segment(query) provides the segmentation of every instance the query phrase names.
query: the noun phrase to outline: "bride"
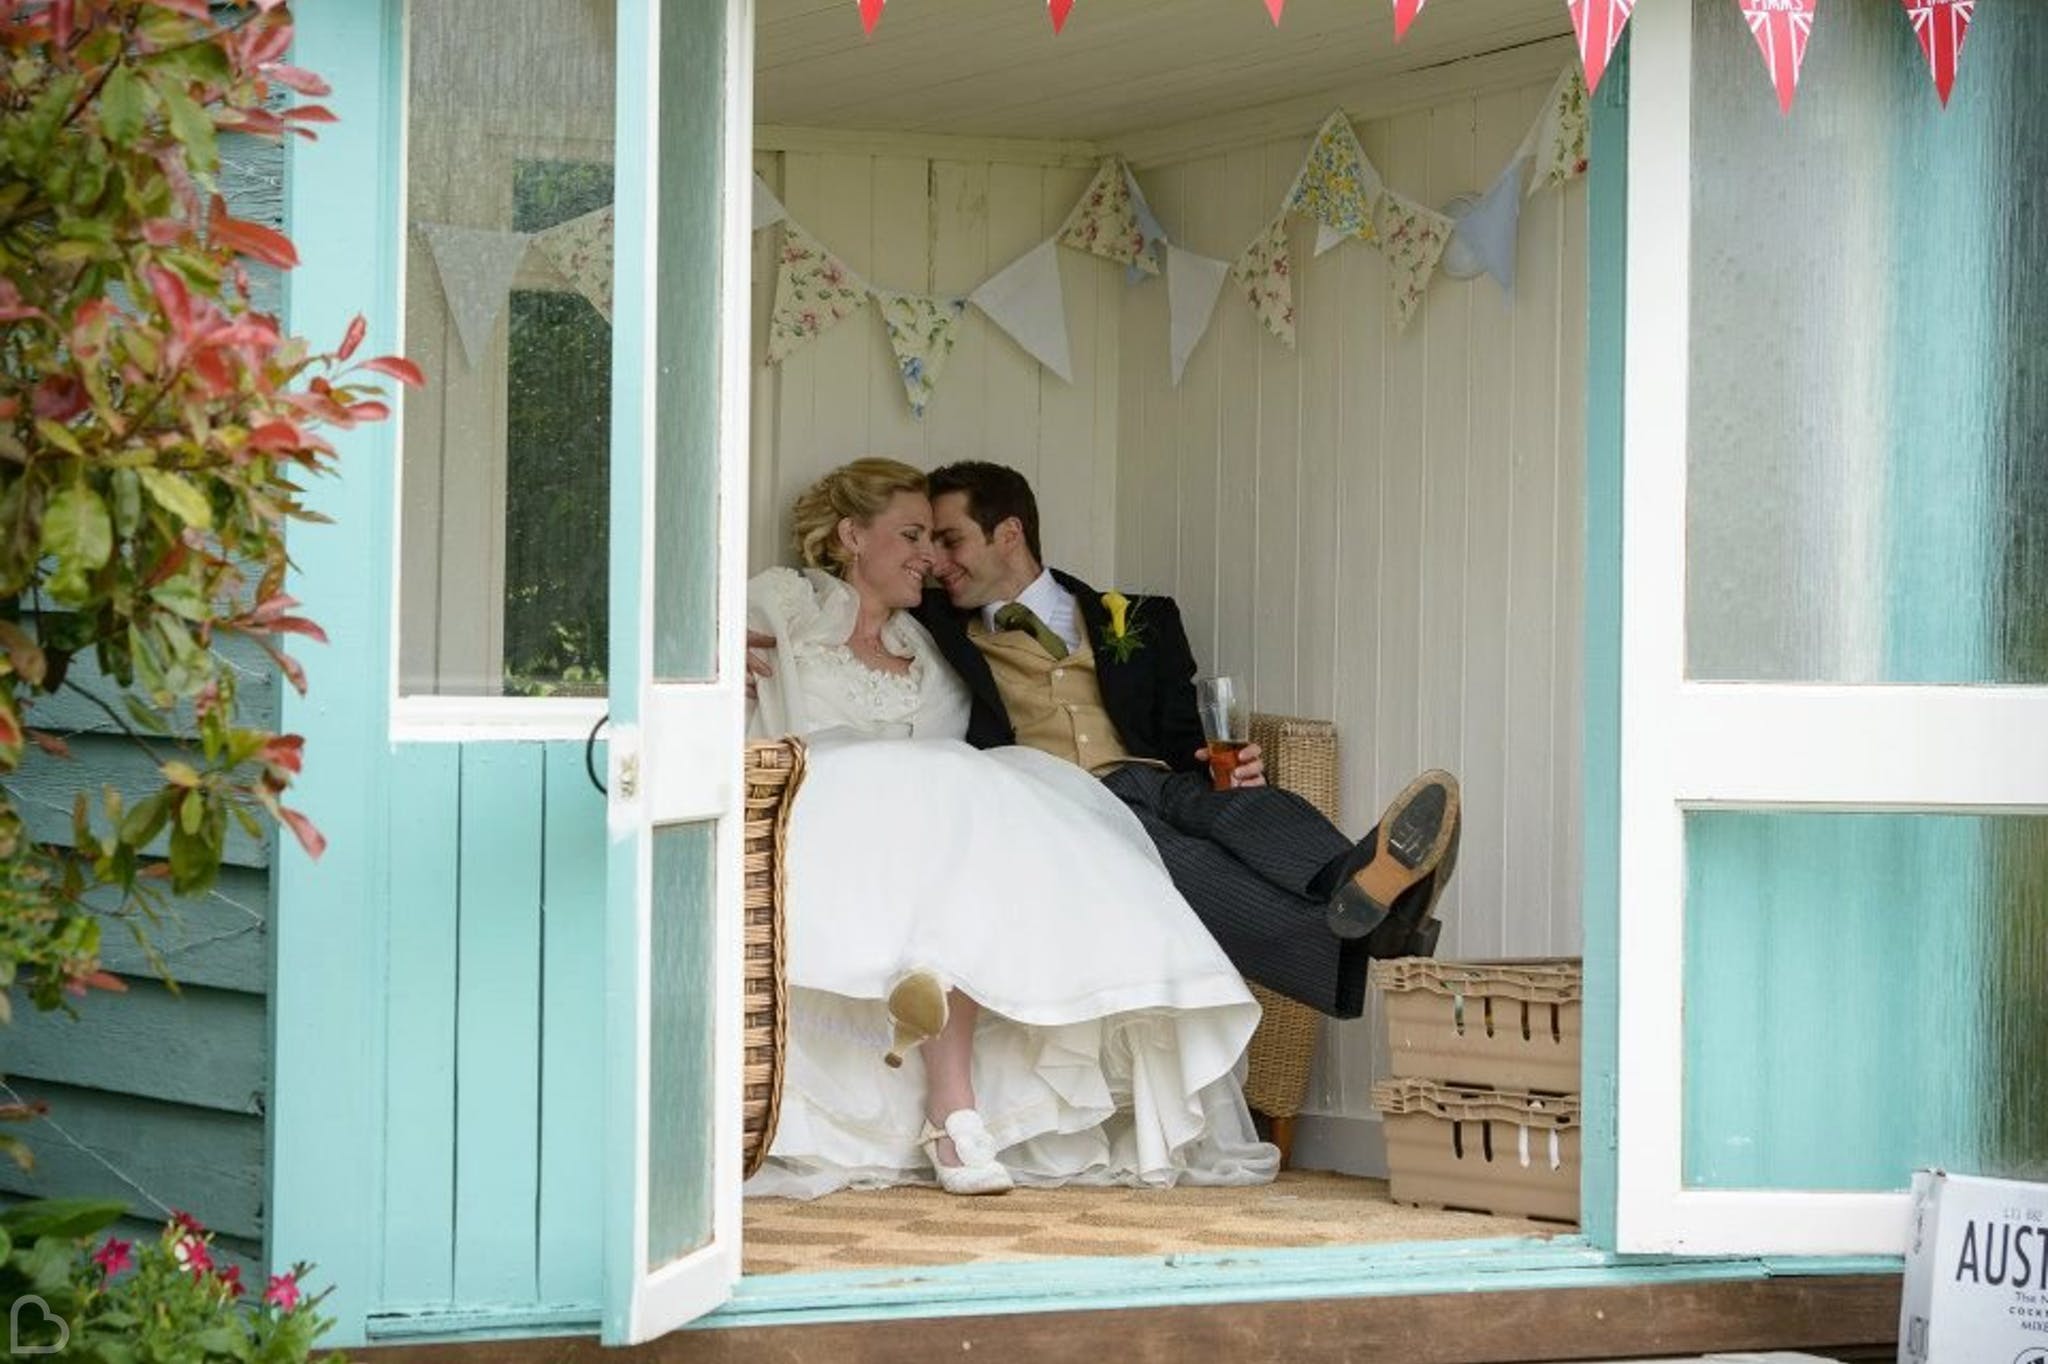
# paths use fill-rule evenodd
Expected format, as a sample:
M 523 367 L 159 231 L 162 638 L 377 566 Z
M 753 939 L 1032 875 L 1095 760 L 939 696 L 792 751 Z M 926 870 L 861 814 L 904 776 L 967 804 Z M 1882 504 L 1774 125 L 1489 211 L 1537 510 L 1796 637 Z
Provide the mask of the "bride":
M 918 604 L 932 559 L 930 506 L 920 472 L 890 459 L 861 459 L 825 475 L 795 503 L 795 537 L 805 570 L 769 569 L 749 583 L 749 625 L 777 642 L 749 719 L 754 737 L 804 736 L 813 757 L 790 816 L 784 906 L 789 932 L 790 1029 L 783 1104 L 770 1156 L 747 1192 L 800 1197 L 935 1178 L 949 1193 L 997 1193 L 1019 1184 L 1253 1184 L 1273 1178 L 1278 1152 L 1255 1138 L 1234 1070 L 1260 1015 L 1241 978 L 1173 885 L 1137 818 L 1088 773 L 1026 747 L 981 751 L 965 745 L 968 694 L 908 610 Z

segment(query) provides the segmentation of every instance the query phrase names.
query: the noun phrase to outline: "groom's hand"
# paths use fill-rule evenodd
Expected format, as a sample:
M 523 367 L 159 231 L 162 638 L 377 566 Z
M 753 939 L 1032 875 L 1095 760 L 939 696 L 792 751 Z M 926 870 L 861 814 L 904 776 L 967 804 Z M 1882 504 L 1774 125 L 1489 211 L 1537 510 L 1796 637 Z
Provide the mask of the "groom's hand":
M 1233 770 L 1232 787 L 1251 787 L 1267 785 L 1261 747 L 1255 743 L 1249 743 L 1239 753 L 1239 765 Z M 1195 758 L 1204 764 L 1208 762 L 1209 751 L 1206 745 L 1196 751 Z
M 745 667 L 746 677 L 745 694 L 750 701 L 756 698 L 756 678 L 773 677 L 773 669 L 766 652 L 773 649 L 775 642 L 774 635 L 749 629 L 746 633 L 747 650 Z

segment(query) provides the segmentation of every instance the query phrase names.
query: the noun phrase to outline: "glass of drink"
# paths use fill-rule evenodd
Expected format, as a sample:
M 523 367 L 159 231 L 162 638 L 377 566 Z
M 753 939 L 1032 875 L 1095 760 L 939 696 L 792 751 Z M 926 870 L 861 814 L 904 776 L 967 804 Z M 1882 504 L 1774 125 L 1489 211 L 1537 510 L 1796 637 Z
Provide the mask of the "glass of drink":
M 1231 676 L 1200 678 L 1196 682 L 1198 712 L 1208 750 L 1213 787 L 1218 790 L 1231 789 L 1241 750 L 1249 743 L 1248 715 L 1241 690 Z

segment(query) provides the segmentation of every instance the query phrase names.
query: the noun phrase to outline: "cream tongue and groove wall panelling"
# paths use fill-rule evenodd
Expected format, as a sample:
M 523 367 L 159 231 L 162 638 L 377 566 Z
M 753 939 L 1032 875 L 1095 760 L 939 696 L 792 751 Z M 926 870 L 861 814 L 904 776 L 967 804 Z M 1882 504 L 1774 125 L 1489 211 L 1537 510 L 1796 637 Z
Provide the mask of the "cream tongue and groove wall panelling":
M 763 361 L 780 232 L 757 233 L 755 256 L 754 470 L 750 562 L 753 569 L 788 560 L 788 506 L 805 484 L 838 463 L 863 455 L 887 455 L 927 468 L 955 459 L 984 458 L 1010 464 L 1030 477 L 1040 496 L 1048 557 L 1085 577 L 1108 577 L 1113 565 L 1118 334 L 1123 276 L 1120 266 L 1079 252 L 1058 252 L 1074 366 L 1071 385 L 1045 369 L 971 306 L 961 321 L 956 346 L 923 419 L 912 416 L 883 326 L 870 305 L 772 367 Z M 975 155 L 972 143 L 926 140 L 944 153 L 918 155 L 912 138 L 877 138 L 886 155 L 791 131 L 771 139 L 790 143 L 789 150 L 757 152 L 756 167 L 796 220 L 874 287 L 961 297 L 1058 228 L 1095 171 L 1092 159 L 1055 148 L 1031 160 Z
M 1293 226 L 1298 348 L 1291 352 L 1265 333 L 1230 283 L 1179 388 L 1170 385 L 1163 289 L 1125 292 L 1120 381 L 1116 582 L 1126 590 L 1169 591 L 1181 602 L 1203 665 L 1251 678 L 1258 709 L 1334 718 L 1340 728 L 1346 827 L 1359 833 L 1419 767 L 1448 766 L 1464 783 L 1466 824 L 1458 872 L 1445 901 L 1444 957 L 1573 954 L 1579 950 L 1580 697 L 1586 192 L 1582 181 L 1524 202 L 1513 302 L 1492 279 L 1434 281 L 1413 324 L 1395 331 L 1381 256 L 1356 243 L 1313 258 L 1313 225 Z M 1430 206 L 1485 189 L 1527 129 L 1556 73 L 1537 82 L 1357 125 L 1363 147 L 1390 186 Z M 1299 165 L 1309 129 L 1299 135 L 1143 169 L 1138 178 L 1171 237 L 1198 252 L 1229 258 L 1266 222 Z M 1364 1118 L 1377 1044 L 1371 1020 L 1327 1025 L 1310 1110 Z

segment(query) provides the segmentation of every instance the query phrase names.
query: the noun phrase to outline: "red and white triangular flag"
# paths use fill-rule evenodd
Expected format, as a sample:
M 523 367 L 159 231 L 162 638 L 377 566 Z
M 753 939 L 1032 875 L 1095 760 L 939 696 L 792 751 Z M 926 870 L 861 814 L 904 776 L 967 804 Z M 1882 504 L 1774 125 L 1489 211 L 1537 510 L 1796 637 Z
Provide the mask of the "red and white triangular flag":
M 1281 21 L 1285 0 L 1264 0 L 1272 22 L 1276 27 Z
M 1789 114 L 1814 21 L 1817 0 L 1737 0 L 1770 72 L 1782 112 Z
M 1073 7 L 1074 0 L 1047 0 L 1051 22 L 1056 35 L 1062 31 Z
M 1973 17 L 1974 0 L 1902 0 L 1929 66 L 1941 103 L 1945 109 L 1949 100 L 1966 34 Z
M 1636 0 L 1567 0 L 1576 36 L 1588 93 L 1594 93 L 1632 12 Z
M 1397 41 L 1405 37 L 1407 31 L 1428 0 L 1393 0 L 1395 31 Z
M 881 17 L 886 0 L 858 0 L 859 11 L 864 33 L 870 38 Z

